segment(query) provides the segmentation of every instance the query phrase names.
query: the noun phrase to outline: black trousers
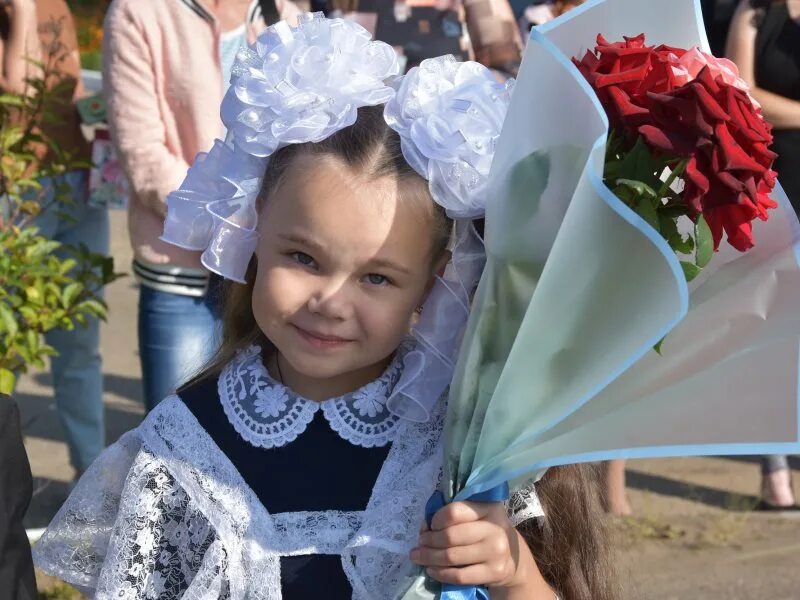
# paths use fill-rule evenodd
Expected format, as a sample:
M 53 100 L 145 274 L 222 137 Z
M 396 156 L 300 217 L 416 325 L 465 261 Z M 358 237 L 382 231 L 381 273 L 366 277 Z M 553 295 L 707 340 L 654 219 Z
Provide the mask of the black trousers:
M 22 521 L 29 504 L 32 493 L 32 477 L 29 463 L 22 441 L 18 408 L 12 399 L 6 396 L 0 396 L 0 595 L 3 599 L 16 600 L 37 600 L 37 593 L 30 547 Z

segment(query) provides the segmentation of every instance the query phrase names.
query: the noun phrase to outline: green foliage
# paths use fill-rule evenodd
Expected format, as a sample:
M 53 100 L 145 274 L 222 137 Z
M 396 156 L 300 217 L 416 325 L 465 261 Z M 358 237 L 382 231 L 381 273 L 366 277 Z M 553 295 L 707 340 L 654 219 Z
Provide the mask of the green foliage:
M 65 246 L 42 235 L 35 225 L 35 218 L 45 211 L 58 209 L 75 202 L 69 196 L 68 186 L 57 183 L 52 200 L 44 201 L 42 178 L 55 178 L 71 170 L 86 167 L 85 163 L 73 159 L 45 134 L 43 125 L 57 122 L 57 118 L 47 108 L 55 105 L 58 90 L 43 83 L 53 74 L 60 58 L 49 56 L 46 63 L 35 63 L 41 75 L 28 79 L 26 94 L 0 94 L 0 393 L 11 394 L 17 376 L 32 367 L 43 368 L 45 357 L 55 355 L 55 350 L 44 342 L 43 334 L 56 328 L 69 329 L 84 325 L 93 317 L 106 319 L 107 307 L 100 296 L 101 288 L 121 276 L 114 272 L 113 258 L 92 253 L 84 246 Z M 50 152 L 51 159 L 44 163 L 37 160 L 44 144 Z
M 604 177 L 606 185 L 624 202 L 663 237 L 673 251 L 682 257 L 681 263 L 687 282 L 693 280 L 713 257 L 713 240 L 710 229 L 702 215 L 693 214 L 675 189 L 686 168 L 687 161 L 660 157 L 651 152 L 640 136 L 632 146 L 612 133 L 608 138 Z M 695 224 L 691 232 L 681 234 L 678 223 L 683 219 L 689 219 Z

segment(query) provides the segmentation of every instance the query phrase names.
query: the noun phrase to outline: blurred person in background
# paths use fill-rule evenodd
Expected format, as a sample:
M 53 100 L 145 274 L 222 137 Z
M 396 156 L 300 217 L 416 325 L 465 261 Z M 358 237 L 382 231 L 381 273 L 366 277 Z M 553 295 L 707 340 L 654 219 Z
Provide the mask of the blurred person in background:
M 128 229 L 134 253 L 133 270 L 139 282 L 138 337 L 146 409 L 150 410 L 204 363 L 216 349 L 220 317 L 215 296 L 219 293 L 219 279 L 211 277 L 200 261 L 200 252 L 185 250 L 161 241 L 168 192 L 177 189 L 198 152 L 209 150 L 215 138 L 225 139 L 219 109 L 238 48 L 254 40 L 259 31 L 276 19 L 286 19 L 294 25 L 300 10 L 289 0 L 114 0 L 106 15 L 103 48 L 104 87 L 111 133 L 131 190 L 128 212 Z
M 524 11 L 520 19 L 520 27 L 525 35 L 533 27 L 550 21 L 558 17 L 572 9 L 584 3 L 585 0 L 555 0 L 529 5 Z
M 82 133 L 75 101 L 85 94 L 81 81 L 78 43 L 73 17 L 64 0 L 6 0 L 6 6 L 0 6 L 0 92 L 26 93 L 25 77 L 40 77 L 42 72 L 25 58 L 33 58 L 50 65 L 48 86 L 52 91 L 45 107 L 56 119 L 43 119 L 40 128 L 44 137 L 53 141 L 74 160 L 90 161 L 90 148 Z M 99 320 L 91 317 L 86 327 L 78 326 L 71 331 L 56 329 L 46 334 L 46 341 L 59 353 L 50 360 L 55 400 L 69 448 L 71 463 L 79 476 L 98 456 L 104 445 L 103 383 L 99 343 Z M 106 209 L 89 206 L 88 168 L 66 172 L 56 180 L 43 180 L 42 204 L 52 202 L 56 186 L 67 184 L 72 202 L 44 212 L 35 221 L 44 236 L 67 245 L 85 244 L 93 253 L 109 254 L 109 223 Z M 44 144 L 36 159 L 45 164 L 55 157 L 53 149 Z M 64 218 L 59 212 L 66 213 L 70 218 Z
M 515 17 L 508 0 L 330 0 L 321 6 L 329 16 L 340 16 L 357 22 L 366 28 L 377 39 L 393 45 L 400 56 L 401 64 L 406 70 L 417 65 L 424 59 L 451 53 L 461 60 L 474 60 L 498 72 L 501 78 L 515 76 L 520 63 L 522 44 Z
M 727 38 L 728 32 L 733 15 L 740 0 L 701 0 L 702 12 L 703 16 L 711 53 L 715 56 L 720 57 L 725 55 Z
M 741 0 L 732 21 L 727 44 L 727 56 L 738 65 L 741 76 L 751 88 L 751 94 L 760 103 L 765 117 L 773 126 L 774 143 L 772 148 L 778 155 L 773 168 L 778 172 L 779 180 L 796 212 L 800 210 L 800 99 L 800 0 Z M 786 455 L 762 456 L 762 499 L 756 510 L 800 510 L 793 492 L 790 467 Z

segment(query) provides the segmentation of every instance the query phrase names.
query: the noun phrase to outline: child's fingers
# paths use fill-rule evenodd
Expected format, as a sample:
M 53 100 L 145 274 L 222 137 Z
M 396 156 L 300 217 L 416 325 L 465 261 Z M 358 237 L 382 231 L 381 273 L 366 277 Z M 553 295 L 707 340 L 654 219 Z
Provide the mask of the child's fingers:
M 495 532 L 495 527 L 493 524 L 479 521 L 455 525 L 439 531 L 424 531 L 420 533 L 418 546 L 442 549 L 457 546 L 464 546 L 478 543 Z
M 497 576 L 490 567 L 484 564 L 478 564 L 465 567 L 430 567 L 425 570 L 429 576 L 443 583 L 458 585 L 472 585 L 476 586 L 485 585 L 496 580 Z
M 417 564 L 428 567 L 463 567 L 483 563 L 493 556 L 488 545 L 485 542 L 471 545 L 450 547 L 441 549 L 437 548 L 421 547 L 414 549 L 411 554 L 411 560 Z
M 431 530 L 441 530 L 458 524 L 471 522 L 480 520 L 487 516 L 493 503 L 467 502 L 455 502 L 445 506 L 435 514 L 431 522 Z

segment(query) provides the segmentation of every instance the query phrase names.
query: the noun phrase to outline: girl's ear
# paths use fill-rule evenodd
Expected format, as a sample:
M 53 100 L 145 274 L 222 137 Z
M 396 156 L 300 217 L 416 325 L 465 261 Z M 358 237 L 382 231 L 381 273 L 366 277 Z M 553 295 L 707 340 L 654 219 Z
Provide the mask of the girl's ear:
M 419 319 L 423 306 L 436 282 L 437 277 L 443 276 L 447 265 L 451 257 L 451 251 L 443 251 L 441 255 L 434 264 L 431 276 L 428 281 L 416 308 L 412 314 L 409 326 L 409 334 L 412 330 Z
M 452 257 L 452 253 L 448 250 L 444 250 L 435 262 L 432 270 L 432 274 L 425 288 L 423 296 L 420 305 L 422 305 L 427 298 L 435 283 L 437 277 L 443 277 L 447 265 Z

